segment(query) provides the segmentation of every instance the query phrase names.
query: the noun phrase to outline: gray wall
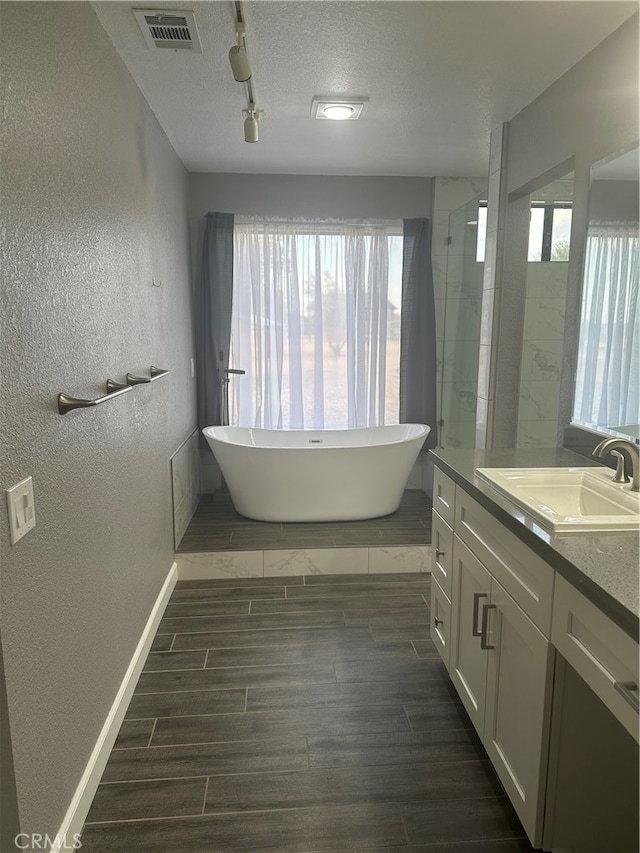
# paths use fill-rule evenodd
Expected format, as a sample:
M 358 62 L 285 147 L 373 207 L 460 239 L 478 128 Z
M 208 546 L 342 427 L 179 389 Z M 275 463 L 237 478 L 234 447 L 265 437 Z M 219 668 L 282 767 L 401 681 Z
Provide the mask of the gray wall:
M 10 726 L 6 696 L 6 680 L 5 682 L 2 642 L 0 636 L 0 851 L 10 851 L 15 847 L 14 840 L 19 831 L 18 811 L 12 753 Z
M 490 366 L 491 385 L 488 401 L 496 426 L 491 443 L 495 446 L 513 446 L 517 425 L 519 376 L 523 331 L 524 302 L 526 294 L 526 264 L 518 264 L 515 255 L 527 243 L 518 229 L 528 229 L 528 219 L 516 217 L 516 209 L 530 193 L 573 170 L 574 176 L 571 252 L 568 268 L 563 350 L 556 443 L 561 443 L 563 428 L 570 418 L 579 327 L 582 265 L 585 247 L 591 164 L 626 148 L 639 138 L 638 16 L 637 12 L 508 123 L 508 141 L 501 150 L 506 167 L 504 173 L 504 195 L 499 204 L 500 217 L 506 224 L 500 273 L 493 305 L 493 318 L 500 321 L 498 347 L 492 341 L 493 356 L 480 360 Z M 508 272 L 519 266 L 521 274 L 513 276 Z
M 385 177 L 247 174 L 191 173 L 190 178 L 190 211 L 194 218 L 202 217 L 211 210 L 247 215 L 284 217 L 333 218 L 412 218 L 430 215 L 432 178 L 415 177 Z
M 187 204 L 188 176 L 88 3 L 2 3 L 3 158 L 3 215 L 7 223 L 2 251 L 3 280 L 0 350 L 2 364 L 0 490 L 33 475 L 37 528 L 10 548 L 6 512 L 0 511 L 2 639 L 10 727 L 22 832 L 55 833 L 59 828 L 163 582 L 173 562 L 172 522 L 169 456 L 195 427 L 195 384 L 189 375 L 193 349 Z M 147 374 L 151 364 L 171 370 L 171 375 L 94 409 L 59 416 L 55 398 L 61 390 L 80 397 L 100 396 L 107 376 L 122 382 L 127 371 Z
M 594 180 L 591 185 L 588 212 L 590 221 L 601 222 L 638 222 L 640 203 L 637 180 Z
M 577 173 L 581 173 L 595 162 L 626 147 L 638 139 L 638 14 L 635 14 L 509 122 L 508 170 L 507 191 L 513 192 L 537 180 L 563 162 L 574 158 Z M 539 185 L 549 183 L 547 177 Z
M 432 179 L 417 177 L 384 177 L 297 175 L 194 173 L 189 175 L 192 247 L 196 276 L 199 270 L 204 215 L 211 210 L 249 216 L 302 217 L 314 219 L 345 219 L 354 218 L 393 219 L 430 217 L 432 206 Z

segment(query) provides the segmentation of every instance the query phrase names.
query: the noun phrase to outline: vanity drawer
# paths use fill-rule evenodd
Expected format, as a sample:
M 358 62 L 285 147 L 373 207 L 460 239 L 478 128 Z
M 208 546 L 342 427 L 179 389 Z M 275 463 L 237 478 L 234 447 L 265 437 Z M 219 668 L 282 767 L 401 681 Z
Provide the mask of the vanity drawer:
M 451 528 L 454 524 L 454 512 L 456 488 L 453 480 L 452 480 L 438 468 L 434 467 L 433 494 L 433 508 Z
M 556 577 L 551 639 L 553 645 L 583 679 L 630 734 L 639 742 L 638 688 L 639 678 L 638 644 L 597 607 L 562 577 Z
M 453 530 L 434 509 L 432 516 L 432 578 L 437 580 L 438 584 L 446 595 L 451 599 L 451 572 L 453 553 Z
M 451 616 L 451 602 L 438 583 L 432 575 L 431 586 L 430 631 L 430 635 L 448 671 L 449 670 L 450 660 Z
M 456 490 L 454 531 L 484 565 L 548 639 L 550 635 L 554 572 L 551 567 L 475 501 L 460 487 Z

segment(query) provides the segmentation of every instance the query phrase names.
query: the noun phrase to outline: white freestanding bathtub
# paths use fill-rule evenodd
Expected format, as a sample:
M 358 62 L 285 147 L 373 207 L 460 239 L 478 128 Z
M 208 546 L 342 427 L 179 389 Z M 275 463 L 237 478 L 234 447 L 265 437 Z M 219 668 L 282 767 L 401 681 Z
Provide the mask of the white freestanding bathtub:
M 334 430 L 269 430 L 222 426 L 204 428 L 203 432 L 226 481 L 236 510 L 242 515 L 256 520 L 282 522 L 352 520 L 378 517 L 394 512 L 399 506 L 407 480 L 431 427 L 417 424 L 403 424 L 378 427 Z

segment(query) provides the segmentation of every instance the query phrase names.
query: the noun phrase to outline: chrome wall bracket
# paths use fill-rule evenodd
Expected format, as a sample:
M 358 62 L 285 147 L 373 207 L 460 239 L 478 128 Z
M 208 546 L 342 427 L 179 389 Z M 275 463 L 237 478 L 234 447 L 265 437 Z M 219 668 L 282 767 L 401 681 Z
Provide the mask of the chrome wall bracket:
M 149 383 L 168 374 L 170 371 L 158 368 L 152 365 L 150 369 L 150 376 L 148 377 L 137 376 L 127 372 L 126 379 L 126 383 L 131 386 Z
M 140 377 L 127 374 L 125 383 L 119 383 L 109 378 L 106 382 L 106 395 L 93 399 L 85 399 L 73 397 L 64 393 L 60 393 L 57 398 L 58 412 L 63 415 L 75 409 L 92 408 L 133 389 L 134 385 L 151 382 L 168 374 L 170 371 L 151 366 L 149 377 Z
M 57 399 L 58 403 L 58 410 L 61 415 L 65 414 L 74 409 L 87 408 L 94 407 L 132 390 L 131 386 L 125 384 L 117 383 L 112 380 L 108 379 L 106 383 L 106 394 L 98 398 L 92 399 L 84 399 L 72 397 L 64 393 L 59 394 Z

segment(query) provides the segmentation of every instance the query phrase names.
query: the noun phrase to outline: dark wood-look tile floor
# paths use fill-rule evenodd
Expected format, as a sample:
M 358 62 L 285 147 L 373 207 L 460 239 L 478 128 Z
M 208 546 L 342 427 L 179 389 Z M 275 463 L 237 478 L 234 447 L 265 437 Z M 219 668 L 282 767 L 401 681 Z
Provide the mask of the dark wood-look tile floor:
M 428 636 L 430 575 L 407 575 L 351 575 L 179 582 L 160 626 L 88 816 L 82 840 L 83 853 L 347 853 L 525 853 L 532 850 Z
M 398 511 L 387 516 L 359 521 L 308 523 L 282 523 L 260 522 L 245 518 L 235 511 L 229 494 L 203 495 L 192 520 L 176 550 L 181 553 L 193 553 L 223 550 L 263 550 L 299 548 L 406 545 L 428 545 L 431 541 L 431 502 L 422 490 L 406 490 Z

